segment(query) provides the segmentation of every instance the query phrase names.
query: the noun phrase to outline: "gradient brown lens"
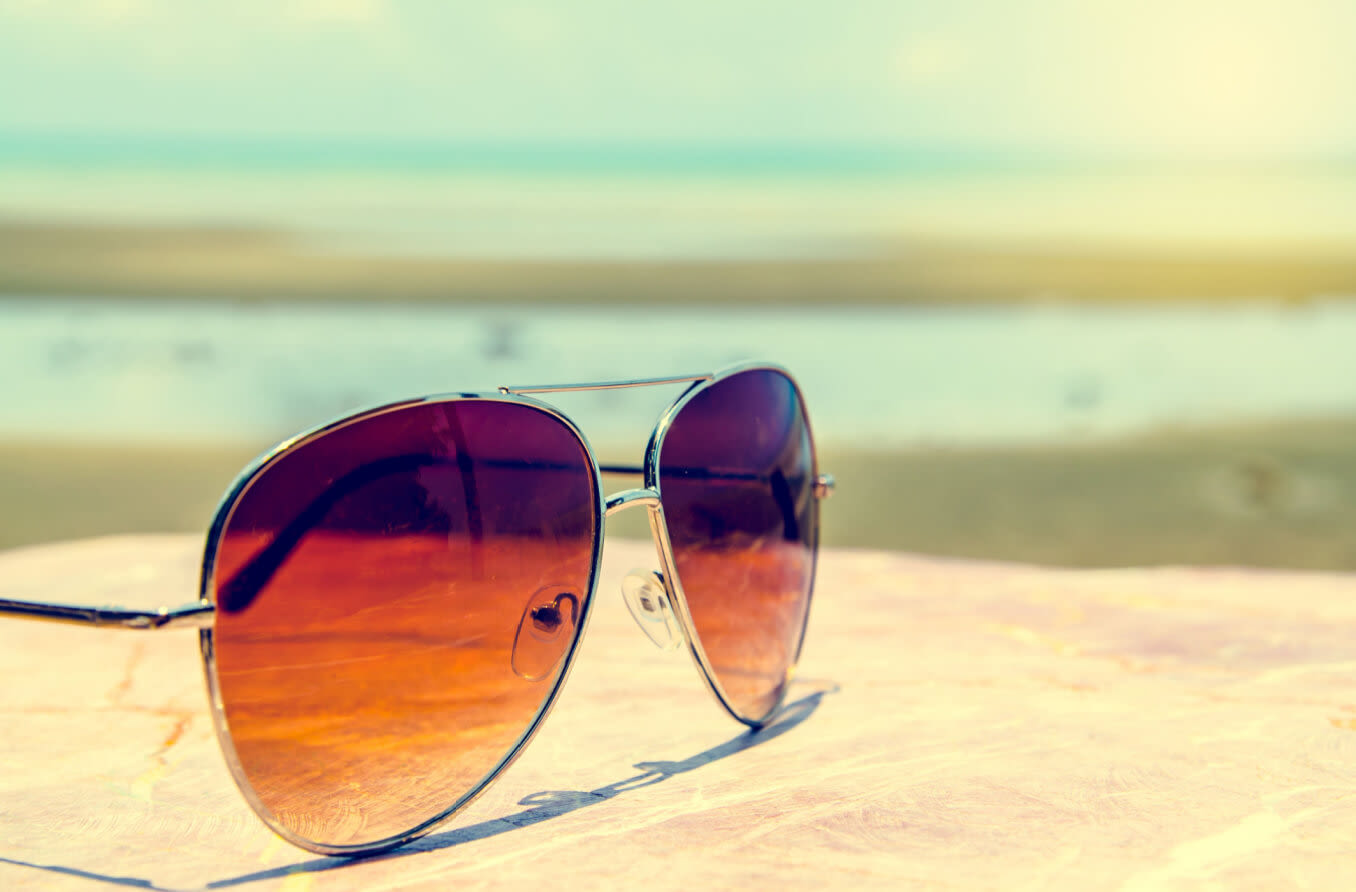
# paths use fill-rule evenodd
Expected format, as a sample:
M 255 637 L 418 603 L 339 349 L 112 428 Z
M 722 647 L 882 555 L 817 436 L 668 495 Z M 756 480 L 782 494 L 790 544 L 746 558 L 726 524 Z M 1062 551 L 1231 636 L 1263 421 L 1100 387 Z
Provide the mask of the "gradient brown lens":
M 294 447 L 263 469 L 238 496 L 217 541 L 212 593 L 217 606 L 213 640 L 217 689 L 240 773 L 269 818 L 301 840 L 327 847 L 367 845 L 404 834 L 452 809 L 496 771 L 533 724 L 557 685 L 587 609 L 600 524 L 598 485 L 593 463 L 576 432 L 548 412 L 524 404 L 469 399 L 408 405 L 351 421 Z
M 739 372 L 698 391 L 677 413 L 661 441 L 658 462 L 659 487 L 678 577 L 700 642 L 729 707 L 743 720 L 756 722 L 767 718 L 781 701 L 803 637 L 813 579 L 818 528 L 818 504 L 813 492 L 816 467 L 808 423 L 796 386 L 787 376 L 772 369 Z

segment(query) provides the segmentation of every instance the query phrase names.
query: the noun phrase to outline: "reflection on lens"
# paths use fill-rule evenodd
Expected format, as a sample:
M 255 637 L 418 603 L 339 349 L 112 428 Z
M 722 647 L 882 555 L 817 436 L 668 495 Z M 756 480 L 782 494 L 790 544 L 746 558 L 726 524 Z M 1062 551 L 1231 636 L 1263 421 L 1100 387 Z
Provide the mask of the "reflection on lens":
M 216 554 L 213 596 L 218 606 L 213 637 L 218 692 L 239 768 L 258 803 L 276 823 L 304 840 L 326 846 L 366 845 L 403 834 L 453 808 L 496 770 L 534 722 L 560 677 L 587 609 L 599 523 L 598 486 L 591 460 L 575 431 L 550 413 L 525 405 L 488 399 L 412 404 L 347 423 L 293 448 L 264 469 L 242 492 L 222 531 Z M 550 612 L 551 637 L 538 631 L 530 653 L 514 653 L 524 615 L 541 617 L 562 602 L 579 608 Z M 533 673 L 515 672 L 515 661 L 531 661 Z
M 742 719 L 755 722 L 767 718 L 782 698 L 803 637 L 813 577 L 817 539 L 817 503 L 813 491 L 816 468 L 808 424 L 796 386 L 778 371 L 761 369 L 739 372 L 696 393 L 678 412 L 661 442 L 658 466 L 659 487 L 678 576 L 700 642 L 728 704 Z

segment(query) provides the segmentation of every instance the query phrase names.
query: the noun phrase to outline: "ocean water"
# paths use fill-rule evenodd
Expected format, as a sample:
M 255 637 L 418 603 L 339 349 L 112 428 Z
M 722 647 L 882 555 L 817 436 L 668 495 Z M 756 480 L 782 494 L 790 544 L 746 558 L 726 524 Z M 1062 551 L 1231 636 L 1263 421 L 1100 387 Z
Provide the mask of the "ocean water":
M 775 360 L 789 368 L 802 384 L 820 441 L 874 448 L 946 443 L 1067 442 L 1179 426 L 1356 413 L 1356 300 L 1319 301 L 1298 308 L 1266 305 L 1076 308 L 1061 306 L 967 309 L 752 310 L 474 309 L 435 306 L 271 305 L 102 299 L 0 298 L 0 437 L 57 437 L 75 440 L 271 442 L 354 409 L 421 394 L 710 371 L 743 359 Z M 659 412 L 677 391 L 638 390 L 547 396 L 574 417 L 595 444 L 633 444 L 638 454 Z
M 968 309 L 502 309 L 419 306 L 248 305 L 97 298 L 0 297 L 0 437 L 272 441 L 356 408 L 423 393 L 491 389 L 499 385 L 655 376 L 713 369 L 747 358 L 780 361 L 799 376 L 821 440 L 884 448 L 927 442 L 1044 442 L 1117 435 L 1162 427 L 1347 414 L 1356 408 L 1356 298 L 1317 297 L 1301 307 L 1264 304 L 1084 307 L 1043 303 Z M 1153 247 L 1157 250 L 1303 250 L 1356 244 L 1356 169 L 1346 166 L 1221 170 L 896 158 L 867 152 L 787 153 L 448 151 L 410 148 L 15 141 L 0 134 L 0 224 L 218 226 L 276 232 L 316 252 L 502 259 L 698 259 L 904 256 L 929 241 Z M 597 442 L 644 442 L 665 396 L 640 390 L 556 397 Z

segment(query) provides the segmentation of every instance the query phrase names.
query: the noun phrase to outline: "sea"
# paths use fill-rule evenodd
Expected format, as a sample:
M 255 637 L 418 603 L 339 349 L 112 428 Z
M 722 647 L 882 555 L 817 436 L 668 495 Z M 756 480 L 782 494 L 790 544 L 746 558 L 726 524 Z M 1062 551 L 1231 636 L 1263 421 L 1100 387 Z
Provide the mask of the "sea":
M 0 437 L 146 442 L 273 441 L 359 408 L 419 394 L 705 372 L 747 359 L 780 362 L 801 382 L 819 439 L 864 448 L 906 448 L 914 445 L 1069 442 L 1166 428 L 1342 416 L 1356 412 L 1356 295 L 1318 294 L 1299 304 L 1250 293 L 1230 302 L 1090 305 L 1023 294 L 1009 306 L 941 307 L 695 308 L 636 306 L 465 307 L 418 304 L 378 305 L 119 298 L 90 294 L 0 296 Z M 702 154 L 698 152 L 270 146 L 42 140 L 0 139 L 0 224 L 220 226 L 279 231 L 319 252 L 502 259 L 748 259 L 868 257 L 918 238 L 989 240 L 1010 238 L 1200 246 L 1218 243 L 1356 244 L 1356 176 L 1350 168 L 1220 170 L 894 157 L 849 151 Z M 667 398 L 647 391 L 563 395 L 559 400 L 595 442 L 643 442 Z
M 401 306 L 149 301 L 84 297 L 0 299 L 0 437 L 147 442 L 270 442 L 359 408 L 423 394 L 698 373 L 750 359 L 781 363 L 800 381 L 820 440 L 862 448 L 895 449 L 918 445 L 1064 442 L 1111 437 L 1164 428 L 1351 415 L 1356 408 L 1356 301 L 1336 299 L 1302 305 L 1068 307 L 726 310 Z M 553 396 L 595 443 L 636 443 L 638 450 L 669 397 L 646 389 Z

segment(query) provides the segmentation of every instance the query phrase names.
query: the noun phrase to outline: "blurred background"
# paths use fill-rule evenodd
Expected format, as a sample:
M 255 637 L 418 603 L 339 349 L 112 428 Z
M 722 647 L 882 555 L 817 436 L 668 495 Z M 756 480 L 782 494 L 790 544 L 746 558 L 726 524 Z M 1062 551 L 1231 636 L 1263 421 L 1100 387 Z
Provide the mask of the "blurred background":
M 0 1 L 0 547 L 116 532 L 202 529 L 237 470 L 274 441 L 352 409 L 411 394 L 706 371 L 749 357 L 783 362 L 805 388 L 825 467 L 840 483 L 824 514 L 826 543 L 1082 566 L 1173 563 L 1356 569 L 1356 81 L 1356 6 L 1344 0 L 1075 2 L 1071 0 L 916 2 L 450 3 L 427 0 L 183 3 L 166 0 Z M 604 459 L 637 460 L 670 391 L 562 396 Z

